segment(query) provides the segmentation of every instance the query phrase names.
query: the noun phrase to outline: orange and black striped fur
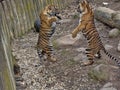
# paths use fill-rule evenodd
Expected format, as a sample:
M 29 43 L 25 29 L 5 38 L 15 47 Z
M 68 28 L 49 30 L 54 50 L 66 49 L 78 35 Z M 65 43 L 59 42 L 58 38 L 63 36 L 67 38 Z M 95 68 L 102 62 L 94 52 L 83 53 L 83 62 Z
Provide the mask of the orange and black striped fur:
M 55 5 L 47 5 L 44 10 L 41 11 L 40 16 L 40 21 L 41 19 L 39 34 L 37 45 L 37 51 L 40 58 L 45 57 L 43 56 L 47 56 L 47 60 L 54 62 L 56 61 L 55 55 L 54 57 L 52 50 L 53 52 L 52 44 L 50 39 L 51 39 L 53 32 L 54 34 L 53 27 L 53 23 L 60 19 L 59 15 L 58 17 L 59 11 Z
M 78 7 L 77 11 L 80 13 L 80 17 L 79 24 L 72 32 L 72 36 L 74 39 L 77 35 L 79 31 L 80 32 L 81 31 L 87 40 L 88 42 L 88 48 L 86 50 L 86 54 L 88 58 L 88 61 L 83 63 L 83 65 L 90 65 L 94 63 L 93 58 L 94 60 L 95 54 L 98 54 L 99 59 L 101 56 L 100 52 L 101 50 L 109 57 L 113 60 L 117 62 L 116 63 L 120 66 L 120 62 L 107 52 L 104 47 L 102 43 L 98 33 L 95 26 L 94 21 L 94 15 L 91 7 L 87 1 L 85 0 L 79 4 Z

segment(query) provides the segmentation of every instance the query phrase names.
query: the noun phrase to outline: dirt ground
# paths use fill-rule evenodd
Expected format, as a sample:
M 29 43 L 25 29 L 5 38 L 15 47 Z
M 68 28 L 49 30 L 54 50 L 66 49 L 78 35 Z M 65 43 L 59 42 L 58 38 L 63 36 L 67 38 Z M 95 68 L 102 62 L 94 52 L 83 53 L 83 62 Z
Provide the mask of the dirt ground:
M 25 35 L 15 40 L 13 44 L 13 53 L 15 57 L 19 60 L 18 62 L 21 68 L 21 75 L 26 85 L 24 88 L 18 85 L 16 90 L 100 90 L 103 86 L 106 83 L 110 81 L 97 81 L 91 78 L 90 78 L 88 74 L 91 69 L 95 67 L 99 64 L 102 63 L 101 60 L 97 59 L 96 60 L 94 64 L 90 66 L 84 67 L 81 66 L 81 58 L 79 61 L 75 61 L 74 58 L 75 57 L 80 54 L 80 53 L 85 55 L 84 53 L 78 52 L 79 47 L 80 48 L 86 48 L 87 44 L 85 39 L 80 40 L 73 45 L 71 46 L 61 46 L 54 42 L 59 38 L 62 37 L 71 33 L 73 29 L 77 26 L 78 22 L 78 18 L 75 11 L 76 5 L 76 1 L 78 0 L 73 0 L 73 2 L 65 8 L 62 12 L 62 18 L 65 19 L 70 19 L 71 21 L 72 22 L 68 22 L 58 25 L 57 26 L 56 31 L 53 37 L 53 43 L 55 51 L 58 61 L 55 63 L 42 63 L 42 65 L 39 65 L 40 61 L 38 57 L 36 49 L 36 45 L 38 37 L 38 33 L 33 33 L 35 32 L 31 31 Z M 96 27 L 105 46 L 106 44 L 114 47 L 109 50 L 108 50 L 111 54 L 119 59 L 120 55 L 120 52 L 117 52 L 117 46 L 120 39 L 120 35 L 117 37 L 113 38 L 109 38 L 108 34 L 111 29 L 113 29 L 96 20 L 95 21 Z M 108 5 L 105 7 L 108 7 L 115 10 L 120 10 L 120 1 L 118 0 L 89 0 L 91 4 L 92 2 L 93 7 L 101 6 L 106 6 L 102 3 L 104 2 L 108 2 Z M 120 88 L 119 85 L 120 81 L 118 79 L 117 84 L 117 85 L 116 90 L 117 90 L 117 88 Z M 114 65 L 112 62 L 109 63 Z

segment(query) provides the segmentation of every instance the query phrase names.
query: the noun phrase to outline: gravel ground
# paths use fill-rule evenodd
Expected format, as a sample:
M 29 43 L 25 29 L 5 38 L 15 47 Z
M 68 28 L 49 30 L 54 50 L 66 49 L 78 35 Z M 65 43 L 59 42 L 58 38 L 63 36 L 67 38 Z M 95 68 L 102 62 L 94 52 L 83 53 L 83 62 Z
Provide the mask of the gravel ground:
M 76 61 L 75 62 L 74 57 L 78 56 L 80 53 L 80 51 L 78 54 L 78 49 L 81 48 L 86 48 L 86 43 L 85 39 L 81 40 L 73 45 L 71 46 L 65 46 L 65 47 L 58 45 L 54 42 L 59 38 L 69 34 L 76 26 L 78 22 L 78 17 L 75 11 L 75 5 L 76 5 L 75 1 L 74 1 L 61 12 L 63 13 L 62 16 L 63 20 L 66 21 L 63 19 L 68 19 L 72 21 L 68 22 L 67 21 L 59 25 L 57 25 L 56 31 L 53 37 L 53 44 L 55 49 L 55 53 L 57 57 L 58 61 L 56 63 L 52 63 L 45 61 L 45 62 L 41 64 L 36 51 L 36 45 L 38 37 L 38 33 L 33 33 L 35 32 L 31 31 L 25 35 L 19 38 L 14 40 L 12 51 L 13 49 L 13 53 L 17 60 L 19 60 L 18 63 L 20 65 L 21 69 L 21 75 L 24 80 L 25 84 L 26 83 L 24 88 L 20 86 L 17 86 L 17 90 L 100 90 L 100 89 L 107 81 L 102 82 L 98 81 L 96 81 L 93 79 L 89 77 L 88 72 L 93 68 L 98 65 L 98 62 L 96 62 L 92 65 L 87 67 L 82 67 L 80 64 L 82 60 L 81 59 Z M 116 57 L 120 57 L 120 53 L 118 52 L 117 51 L 117 47 L 120 37 L 120 36 L 119 36 L 115 38 L 109 38 L 108 36 L 108 32 L 112 29 L 98 21 L 95 21 L 97 29 L 99 32 L 102 40 L 104 44 L 107 44 L 113 46 L 113 48 L 108 51 Z M 96 3 L 100 5 L 101 0 L 98 0 L 100 2 Z M 111 3 L 113 1 L 110 1 L 110 5 Z M 82 53 L 81 54 L 85 55 L 86 54 Z M 116 5 L 116 7 L 115 10 L 117 7 Z

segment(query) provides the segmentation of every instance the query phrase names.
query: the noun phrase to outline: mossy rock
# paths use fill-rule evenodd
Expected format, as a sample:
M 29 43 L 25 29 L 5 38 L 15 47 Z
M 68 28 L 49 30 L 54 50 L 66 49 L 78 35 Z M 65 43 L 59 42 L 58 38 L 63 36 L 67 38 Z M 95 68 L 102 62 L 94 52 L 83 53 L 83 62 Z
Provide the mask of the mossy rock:
M 118 68 L 115 66 L 109 65 L 101 64 L 97 66 L 91 70 L 88 74 L 93 80 L 98 81 L 106 81 L 114 79 L 115 74 L 114 71 L 115 70 Z

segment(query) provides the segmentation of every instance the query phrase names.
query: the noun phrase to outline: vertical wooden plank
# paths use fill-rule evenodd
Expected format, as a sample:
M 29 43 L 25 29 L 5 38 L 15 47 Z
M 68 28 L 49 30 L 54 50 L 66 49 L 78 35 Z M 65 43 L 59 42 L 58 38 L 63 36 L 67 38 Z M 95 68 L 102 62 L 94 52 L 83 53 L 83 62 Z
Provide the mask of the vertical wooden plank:
M 7 35 L 7 38 L 10 39 L 10 31 L 9 27 L 10 29 L 9 24 L 10 20 L 9 13 L 9 9 L 7 7 L 7 1 L 3 1 L 2 4 L 3 2 L 3 12 L 5 19 L 4 19 L 6 27 L 7 27 L 7 31 L 6 29 L 5 31 Z
M 20 27 L 21 29 L 20 24 L 20 8 L 18 0 L 14 0 L 15 6 L 17 8 L 14 8 L 16 13 L 17 18 L 16 19 L 16 24 L 15 24 L 17 28 L 15 29 L 18 34 L 19 37 L 21 33 L 21 31 Z
M 20 27 L 21 31 L 21 35 L 20 36 L 24 34 L 25 32 L 25 19 L 24 21 L 25 15 L 23 5 L 23 4 L 22 0 L 19 0 L 19 8 L 20 6 L 19 11 L 20 9 L 19 13 L 20 12 L 19 16 L 20 22 L 20 26 L 21 28 Z
M 31 4 L 31 0 L 27 1 L 28 0 L 24 0 L 26 1 L 27 10 L 29 15 L 29 19 L 30 27 L 28 28 L 31 28 L 32 24 L 31 22 L 32 20 L 31 7 L 32 9 Z
M 43 10 L 44 7 L 44 0 L 40 0 L 40 3 L 42 7 Z
M 7 11 L 6 9 L 5 14 L 7 20 L 7 24 L 9 29 L 8 32 L 11 40 L 14 38 L 13 33 L 13 14 L 11 5 L 10 0 L 5 0 L 6 4 Z
M 37 0 L 33 0 L 34 12 L 35 17 L 34 15 L 35 19 L 37 16 L 37 8 L 36 4 Z
M 9 44 L 10 42 L 9 29 L 8 25 L 7 21 L 8 23 L 6 13 L 7 11 L 6 6 L 5 2 L 6 4 L 6 1 L 3 1 L 3 5 L 5 5 L 1 8 L 3 8 L 2 19 L 3 19 L 2 23 L 2 27 L 4 27 L 1 29 L 5 30 L 1 33 L 3 33 L 3 37 L 6 39 L 4 39 L 5 45 L 6 47 L 8 42 Z M 13 62 L 11 61 L 10 61 L 11 63 Z M 11 64 L 11 66 L 12 66 L 12 65 Z
M 34 27 L 34 21 L 36 16 L 35 11 L 34 4 L 34 0 L 31 0 L 31 10 L 30 11 L 32 15 L 32 20 L 31 21 L 32 25 L 31 28 Z
M 16 7 L 18 15 L 19 23 L 20 28 L 18 29 L 19 31 L 19 36 L 23 35 L 25 32 L 25 28 L 24 21 L 25 23 L 24 18 L 25 18 L 24 14 L 25 16 L 24 11 L 22 0 L 15 0 Z
M 10 46 L 9 46 L 10 44 L 9 37 L 7 33 L 7 31 L 8 29 L 9 31 L 8 26 L 6 22 L 6 18 L 5 13 L 6 8 L 5 10 L 4 8 L 1 4 L 0 2 L 0 12 L 3 12 L 1 13 L 0 14 L 0 23 L 1 21 L 0 25 L 1 29 L 0 27 L 0 63 L 1 61 L 0 66 L 0 74 L 3 76 L 1 77 L 3 82 L 2 83 L 4 84 L 2 89 L 0 90 L 16 90 L 15 84 L 13 76 L 13 71 L 12 71 L 13 69 L 11 63 L 10 63 L 12 60 L 10 56 L 11 54 Z M 3 3 L 5 3 L 4 1 Z
M 9 13 L 9 22 L 8 20 L 9 24 L 8 22 L 9 26 L 10 34 L 10 39 L 12 40 L 14 38 L 13 31 L 14 26 L 12 25 L 14 25 L 13 22 L 14 24 L 13 18 L 14 20 L 13 10 L 12 9 L 11 0 L 6 0 L 7 2 L 7 6 L 9 10 L 8 9 Z M 8 15 L 8 14 L 7 13 L 7 15 Z
M 43 5 L 40 5 L 40 0 L 36 0 L 34 1 L 35 3 L 34 4 L 36 7 L 35 6 L 36 12 L 35 12 L 36 14 L 35 21 L 38 17 L 39 19 L 39 14 L 42 8 L 41 6 Z
M 27 24 L 26 26 L 27 22 L 26 17 L 25 7 L 24 9 L 24 4 L 23 0 L 20 0 L 21 11 L 23 12 L 21 12 L 22 14 L 21 13 L 22 20 L 21 24 L 22 23 L 23 30 L 23 34 L 27 32 Z
M 30 22 L 30 18 L 29 20 L 30 16 L 28 12 L 27 4 L 26 0 L 22 0 L 24 8 L 25 14 L 25 23 L 26 33 L 31 26 L 29 22 Z
M 14 0 L 10 0 L 11 5 L 13 14 L 12 22 L 13 20 L 13 26 L 12 30 L 15 38 L 17 38 L 19 36 L 18 29 L 18 23 L 19 23 L 18 19 L 19 21 L 18 16 L 16 9 L 16 6 Z

